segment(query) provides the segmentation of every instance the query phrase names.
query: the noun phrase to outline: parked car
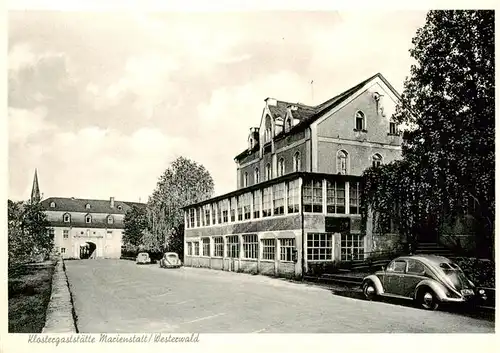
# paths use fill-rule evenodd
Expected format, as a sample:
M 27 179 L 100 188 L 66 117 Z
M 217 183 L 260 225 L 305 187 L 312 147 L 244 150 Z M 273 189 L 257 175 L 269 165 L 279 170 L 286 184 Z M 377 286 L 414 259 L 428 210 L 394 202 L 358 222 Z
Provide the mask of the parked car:
M 386 268 L 364 278 L 362 284 L 363 292 L 366 298 L 370 300 L 380 296 L 403 298 L 415 300 L 422 307 L 429 310 L 436 310 L 440 303 L 466 303 L 486 299 L 485 292 L 481 289 L 477 290 L 474 285 L 464 274 L 460 267 L 447 258 L 433 255 L 400 256 L 390 262 Z
M 136 263 L 139 264 L 147 264 L 151 263 L 151 260 L 148 253 L 144 252 L 140 253 L 139 253 L 136 258 Z
M 174 252 L 166 252 L 160 261 L 160 267 L 163 268 L 178 268 L 182 266 L 182 263 L 178 256 L 178 254 Z

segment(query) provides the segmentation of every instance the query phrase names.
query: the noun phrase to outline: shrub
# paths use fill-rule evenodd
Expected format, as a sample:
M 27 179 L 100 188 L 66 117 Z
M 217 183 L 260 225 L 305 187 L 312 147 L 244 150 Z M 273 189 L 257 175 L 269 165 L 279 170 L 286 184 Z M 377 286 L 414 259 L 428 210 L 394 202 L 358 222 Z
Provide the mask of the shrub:
M 320 276 L 326 273 L 336 273 L 338 270 L 338 263 L 335 261 L 327 261 L 323 262 L 309 263 L 308 266 L 307 275 L 314 276 Z
M 474 258 L 459 257 L 461 258 L 455 258 L 454 262 L 461 267 L 465 274 L 476 286 L 483 287 L 495 288 L 495 265 L 494 261 Z

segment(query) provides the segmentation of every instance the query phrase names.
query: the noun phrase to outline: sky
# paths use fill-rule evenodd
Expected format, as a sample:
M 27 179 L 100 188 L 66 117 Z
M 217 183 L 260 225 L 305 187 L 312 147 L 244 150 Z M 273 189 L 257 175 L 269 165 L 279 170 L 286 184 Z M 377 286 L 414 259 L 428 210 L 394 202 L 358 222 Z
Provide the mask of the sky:
M 154 189 L 159 177 L 175 158 L 183 156 L 203 165 L 214 178 L 216 196 L 236 189 L 236 165 L 233 158 L 247 147 L 249 128 L 259 125 L 265 98 L 269 97 L 312 105 L 319 104 L 380 71 L 399 93 L 412 63 L 409 51 L 416 30 L 425 24 L 425 11 L 378 12 L 372 11 L 183 12 L 151 11 L 61 12 L 28 10 L 8 12 L 8 198 L 23 201 L 30 197 L 34 170 L 38 169 L 38 179 L 43 196 L 110 199 L 145 202 Z

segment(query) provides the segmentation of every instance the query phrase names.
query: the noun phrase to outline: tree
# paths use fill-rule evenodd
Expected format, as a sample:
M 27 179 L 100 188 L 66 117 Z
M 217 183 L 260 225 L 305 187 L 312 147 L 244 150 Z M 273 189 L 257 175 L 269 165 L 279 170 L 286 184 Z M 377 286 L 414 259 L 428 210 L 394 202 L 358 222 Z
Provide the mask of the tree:
M 146 207 L 141 207 L 137 205 L 133 205 L 130 210 L 127 211 L 124 218 L 124 238 L 123 240 L 125 244 L 129 244 L 137 246 L 141 243 L 144 232 L 147 226 L 146 211 Z
M 178 157 L 171 165 L 160 177 L 156 187 L 149 199 L 147 205 L 147 220 L 148 226 L 147 239 L 142 240 L 150 246 L 151 250 L 166 249 L 177 252 L 181 255 L 183 253 L 184 213 L 182 207 L 208 199 L 213 195 L 214 187 L 213 179 L 204 166 L 188 159 L 183 157 Z
M 17 262 L 23 262 L 33 260 L 35 256 L 47 257 L 50 252 L 53 248 L 54 237 L 48 232 L 49 223 L 45 214 L 39 203 L 15 202 L 8 200 L 8 230 L 9 264 Z
M 406 174 L 404 179 L 386 172 L 385 177 L 394 182 L 401 178 L 399 190 L 405 194 L 399 198 L 411 204 L 401 206 L 413 210 L 412 223 L 406 231 L 415 231 L 414 226 L 424 224 L 428 230 L 439 231 L 439 226 L 448 218 L 460 217 L 468 206 L 469 200 L 473 200 L 477 239 L 479 249 L 487 252 L 492 250 L 494 225 L 494 131 L 494 11 L 429 11 L 425 25 L 417 31 L 410 54 L 417 63 L 411 67 L 411 76 L 405 80 L 401 103 L 397 108 L 394 118 L 397 122 L 413 126 L 412 130 L 405 132 L 402 150 L 405 167 L 397 172 Z M 366 199 L 374 200 L 375 188 L 366 189 L 373 194 Z M 366 177 L 376 175 L 367 170 Z M 371 185 L 378 184 L 373 179 Z

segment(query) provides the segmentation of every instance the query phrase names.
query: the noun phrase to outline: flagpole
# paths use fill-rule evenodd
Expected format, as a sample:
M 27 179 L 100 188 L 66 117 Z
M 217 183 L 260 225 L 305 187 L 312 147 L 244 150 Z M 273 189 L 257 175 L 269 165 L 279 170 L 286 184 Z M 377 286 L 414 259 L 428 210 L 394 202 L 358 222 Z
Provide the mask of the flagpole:
M 311 84 L 312 100 L 312 104 L 314 104 L 314 91 L 313 80 L 311 80 L 310 84 Z

